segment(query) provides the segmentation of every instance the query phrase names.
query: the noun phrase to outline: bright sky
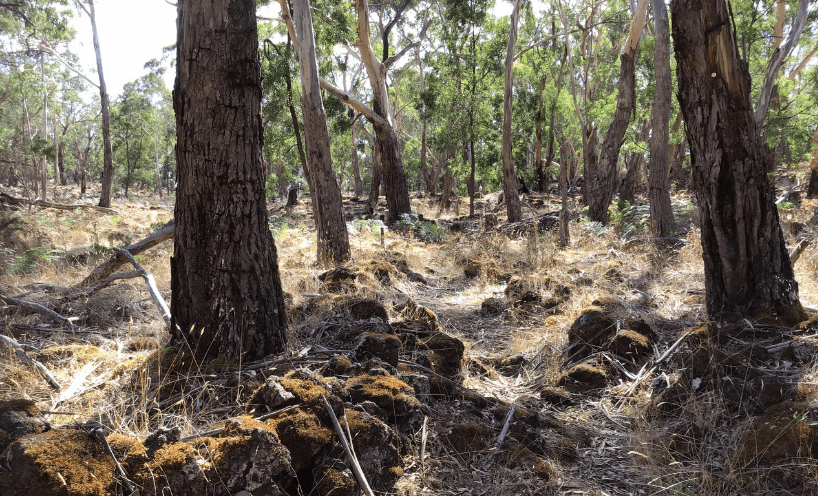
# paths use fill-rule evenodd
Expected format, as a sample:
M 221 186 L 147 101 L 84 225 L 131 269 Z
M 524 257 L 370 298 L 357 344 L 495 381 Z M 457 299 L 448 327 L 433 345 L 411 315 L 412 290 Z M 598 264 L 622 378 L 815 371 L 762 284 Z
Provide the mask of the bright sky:
M 100 42 L 103 68 L 107 89 L 112 100 L 120 95 L 125 84 L 135 80 L 147 73 L 144 64 L 152 59 L 161 57 L 163 47 L 176 43 L 176 8 L 163 0 L 95 0 L 95 11 Z M 72 20 L 77 33 L 72 49 L 80 58 L 83 73 L 97 82 L 96 64 L 90 19 L 83 13 Z M 502 0 L 498 0 L 495 15 L 508 15 L 505 10 L 510 13 L 511 5 Z M 260 11 L 259 15 L 277 17 L 280 13 L 276 4 Z M 167 88 L 172 89 L 175 73 L 172 69 L 165 74 Z
M 151 59 L 161 57 L 163 47 L 176 43 L 176 8 L 163 0 L 95 0 L 95 13 L 106 85 L 111 99 L 115 99 L 121 92 L 124 85 L 146 74 L 145 63 Z M 77 31 L 75 44 L 71 48 L 80 58 L 84 74 L 97 82 L 96 63 L 90 18 L 83 13 L 73 19 L 73 25 Z M 172 71 L 166 75 L 167 88 L 172 88 L 175 75 Z

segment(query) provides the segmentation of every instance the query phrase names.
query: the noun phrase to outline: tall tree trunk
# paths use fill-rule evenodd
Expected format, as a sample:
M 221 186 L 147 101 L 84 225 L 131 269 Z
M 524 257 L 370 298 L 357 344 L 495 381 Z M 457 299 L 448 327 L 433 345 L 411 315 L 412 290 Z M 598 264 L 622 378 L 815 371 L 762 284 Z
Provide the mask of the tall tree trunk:
M 159 133 L 159 120 L 157 117 L 155 120 L 155 130 L 154 143 L 155 159 L 156 179 L 155 192 L 160 198 L 162 197 L 161 176 L 161 167 L 159 159 L 158 149 Z
M 43 139 L 47 141 L 48 139 L 48 97 L 47 90 L 45 86 L 44 69 L 44 53 L 41 51 L 40 58 L 41 80 L 43 88 L 43 100 L 44 104 L 43 109 Z M 47 169 L 47 156 L 44 152 L 41 159 L 41 198 L 46 199 L 47 189 L 48 170 Z
M 547 193 L 549 180 L 547 174 L 545 165 L 542 160 L 542 131 L 543 109 L 543 94 L 547 77 L 543 75 L 540 80 L 539 97 L 539 107 L 536 116 L 535 149 L 535 163 L 538 187 L 541 193 Z M 546 167 L 550 167 L 549 162 Z
M 368 202 L 373 212 L 376 210 L 379 199 L 381 187 L 382 165 L 381 167 L 382 154 L 381 149 L 378 145 L 378 140 L 376 137 L 373 146 L 371 165 L 371 181 Z
M 58 120 L 57 113 L 54 111 L 53 116 L 54 144 L 54 154 L 55 152 L 54 161 L 55 185 L 65 185 L 64 173 L 62 172 L 61 153 L 61 145 L 59 141 L 59 135 L 57 131 L 58 127 L 57 126 Z
M 635 105 L 635 60 L 637 47 L 645 20 L 648 0 L 639 0 L 628 38 L 624 46 L 620 59 L 620 75 L 618 83 L 617 104 L 614 118 L 607 132 L 601 150 L 595 176 L 586 175 L 586 180 L 589 184 L 589 206 L 588 215 L 591 220 L 607 223 L 608 219 L 608 207 L 614 195 L 618 168 L 618 158 L 628 124 Z
M 502 132 L 502 159 L 503 189 L 507 212 L 508 222 L 517 222 L 522 220 L 522 211 L 518 193 L 518 182 L 515 173 L 513 160 L 511 128 L 512 120 L 513 86 L 513 70 L 515 47 L 517 36 L 517 26 L 522 0 L 516 0 L 511 16 L 509 40 L 505 62 L 504 105 Z
M 571 161 L 567 153 L 561 153 L 559 181 L 559 186 L 561 198 L 560 220 L 559 237 L 559 245 L 561 249 L 565 249 L 570 244 L 569 217 L 567 189 L 569 170 Z
M 799 301 L 798 290 L 779 221 L 773 190 L 766 175 L 768 157 L 750 102 L 751 79 L 745 63 L 740 59 L 729 13 L 724 0 L 674 0 L 671 4 L 672 24 L 678 81 L 678 93 L 690 143 L 694 184 L 700 214 L 707 311 L 710 318 L 721 321 L 746 318 L 793 323 L 804 319 L 806 315 Z
M 293 0 L 293 20 L 299 42 L 298 47 L 298 56 L 302 87 L 301 105 L 305 128 L 306 149 L 312 181 L 311 188 L 314 192 L 314 212 L 317 230 L 317 258 L 319 265 L 328 266 L 348 260 L 350 255 L 350 248 L 342 204 L 341 193 L 334 173 L 331 152 L 331 145 L 319 82 L 312 21 L 309 0 Z
M 172 316 L 171 331 L 177 342 L 187 344 L 198 358 L 224 356 L 230 359 L 253 360 L 281 352 L 286 344 L 286 316 L 275 247 L 266 216 L 264 169 L 262 157 L 261 84 L 255 0 L 212 0 L 205 9 L 196 0 L 178 0 L 177 74 L 173 94 L 177 126 L 177 203 L 175 214 L 174 254 L 171 260 Z
M 622 181 L 620 186 L 619 193 L 620 199 L 633 203 L 635 200 L 635 191 L 640 186 L 641 178 L 640 171 L 644 162 L 644 152 L 635 151 L 628 154 L 626 159 L 627 169 L 625 177 Z M 646 141 L 651 131 L 651 127 L 646 119 L 640 122 L 639 131 L 636 137 L 637 141 L 642 142 Z
M 348 114 L 351 121 L 352 164 L 354 185 L 354 195 L 360 198 L 363 194 L 363 185 L 360 173 L 360 166 L 357 148 L 356 123 L 354 117 L 354 111 L 350 106 Z
M 477 190 L 476 177 L 475 178 L 476 168 L 474 149 L 474 142 L 472 139 L 469 143 L 470 174 L 468 181 L 469 188 L 470 202 L 469 204 L 470 216 L 475 216 L 475 194 Z
M 111 207 L 111 200 L 113 180 L 113 160 L 110 127 L 110 121 L 109 98 L 104 78 L 99 39 L 96 24 L 94 5 L 94 0 L 87 0 L 89 9 L 85 11 L 89 16 L 92 24 L 93 42 L 96 56 L 97 70 L 100 82 L 99 87 L 101 102 L 103 139 L 103 163 L 102 186 L 99 206 L 106 207 Z
M 672 87 L 670 61 L 670 38 L 667 8 L 664 0 L 651 0 L 652 9 L 654 14 L 655 40 L 654 64 L 656 87 L 652 111 L 652 132 L 650 140 L 650 163 L 648 167 L 649 180 L 648 191 L 650 206 L 650 222 L 652 234 L 657 237 L 666 236 L 675 231 L 675 225 L 670 197 L 668 144 L 669 140 L 669 124 Z
M 411 213 L 407 182 L 400 151 L 399 143 L 390 109 L 388 90 L 386 84 L 386 71 L 392 62 L 392 58 L 380 62 L 371 47 L 369 21 L 369 5 L 367 0 L 356 0 L 355 4 L 358 18 L 357 27 L 358 39 L 356 43 L 369 78 L 372 90 L 373 104 L 372 109 L 381 119 L 372 123 L 377 137 L 375 146 L 380 150 L 380 176 L 385 188 L 388 209 L 387 222 L 392 223 L 400 219 L 400 215 Z
M 812 152 L 810 166 L 810 176 L 807 191 L 807 198 L 813 199 L 818 198 L 818 126 L 816 126 L 812 142 Z

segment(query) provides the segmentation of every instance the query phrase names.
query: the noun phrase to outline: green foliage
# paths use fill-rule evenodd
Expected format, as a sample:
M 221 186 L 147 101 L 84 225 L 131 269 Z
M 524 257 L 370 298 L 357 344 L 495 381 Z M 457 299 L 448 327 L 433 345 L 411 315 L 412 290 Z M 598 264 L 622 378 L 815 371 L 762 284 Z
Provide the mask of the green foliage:
M 793 209 L 797 206 L 792 202 L 784 202 L 777 204 L 778 211 L 784 211 Z
M 6 268 L 9 273 L 16 275 L 21 275 L 33 271 L 41 261 L 49 261 L 57 259 L 62 250 L 51 249 L 42 247 L 28 249 L 21 254 L 15 255 L 9 258 L 6 263 Z
M 395 231 L 412 233 L 413 236 L 423 241 L 437 243 L 441 243 L 445 235 L 445 229 L 434 221 L 419 220 L 416 214 L 402 214 L 401 219 L 392 226 Z

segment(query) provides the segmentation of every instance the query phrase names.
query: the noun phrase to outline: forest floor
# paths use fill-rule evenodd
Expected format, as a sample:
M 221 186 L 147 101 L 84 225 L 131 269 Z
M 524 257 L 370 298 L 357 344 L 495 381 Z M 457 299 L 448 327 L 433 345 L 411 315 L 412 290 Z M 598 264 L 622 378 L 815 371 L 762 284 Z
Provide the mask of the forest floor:
M 490 495 L 513 494 L 619 495 L 692 494 L 818 494 L 818 429 L 818 369 L 811 359 L 818 350 L 817 330 L 811 321 L 796 327 L 745 321 L 726 330 L 707 322 L 697 211 L 692 197 L 682 190 L 672 197 L 679 230 L 676 239 L 656 244 L 648 238 L 646 205 L 612 207 L 612 224 L 606 227 L 582 219 L 576 198 L 571 200 L 570 246 L 559 251 L 556 229 L 506 234 L 486 223 L 486 214 L 494 214 L 502 227 L 505 207 L 498 208 L 498 193 L 478 198 L 474 217 L 468 217 L 468 199 L 457 199 L 449 211 L 441 211 L 437 197 L 413 197 L 412 206 L 426 221 L 382 231 L 380 221 L 353 217 L 364 204 L 344 196 L 353 258 L 346 266 L 375 275 L 331 291 L 325 269 L 315 265 L 315 232 L 307 199 L 287 210 L 281 202 L 268 205 L 291 322 L 290 369 L 324 371 L 338 346 L 330 338 L 339 315 L 328 293 L 376 299 L 396 327 L 409 305 L 431 309 L 445 334 L 463 343 L 464 353 L 452 385 L 423 390 L 419 418 L 401 432 L 402 473 L 388 494 Z M 50 306 L 66 317 L 80 317 L 73 331 L 13 304 L 0 307 L 5 334 L 30 347 L 30 356 L 43 363 L 62 388 L 58 393 L 10 351 L 0 351 L 0 400 L 31 399 L 54 428 L 94 420 L 111 434 L 143 439 L 161 427 L 179 427 L 181 437 L 197 435 L 245 412 L 247 399 L 261 383 L 255 379 L 259 364 L 238 364 L 238 382 L 216 384 L 220 364 L 199 364 L 175 375 L 160 368 L 171 353 L 167 328 L 141 279 L 125 279 L 68 305 L 56 305 L 52 286 L 73 287 L 111 256 L 111 247 L 123 247 L 151 235 L 173 218 L 172 199 L 144 193 L 114 200 L 114 213 L 87 208 L 7 208 L 0 213 L 2 229 L 0 294 Z M 782 226 L 789 246 L 814 237 L 817 201 L 790 199 L 778 205 Z M 794 265 L 802 303 L 812 313 L 818 306 L 818 244 L 810 244 Z M 154 278 L 163 298 L 170 299 L 170 240 L 135 257 Z M 523 216 L 532 217 L 560 210 L 554 195 L 527 195 Z M 397 375 L 435 367 L 402 348 L 400 365 L 385 368 Z M 60 187 L 53 201 L 62 204 L 86 204 L 75 186 Z M 805 176 L 804 166 L 779 172 L 779 191 L 793 190 L 793 178 Z M 510 431 L 499 451 L 494 447 L 503 430 Z M 271 359 L 270 370 L 288 361 Z M 320 494 L 318 480 L 309 488 Z

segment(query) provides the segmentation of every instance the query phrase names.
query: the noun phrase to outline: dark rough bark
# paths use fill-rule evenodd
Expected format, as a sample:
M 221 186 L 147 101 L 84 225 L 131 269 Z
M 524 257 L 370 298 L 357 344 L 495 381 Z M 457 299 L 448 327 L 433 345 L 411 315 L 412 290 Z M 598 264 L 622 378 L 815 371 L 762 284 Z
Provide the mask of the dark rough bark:
M 600 151 L 599 159 L 594 175 L 585 174 L 589 189 L 588 202 L 588 215 L 591 220 L 607 223 L 608 219 L 608 207 L 613 198 L 617 184 L 618 166 L 618 158 L 628 124 L 635 105 L 635 75 L 634 68 L 635 54 L 623 53 L 620 58 L 620 75 L 618 87 L 617 105 L 614 118 L 607 132 Z
M 381 179 L 383 183 L 386 197 L 388 210 L 386 222 L 390 223 L 400 220 L 400 214 L 407 214 L 411 212 L 411 205 L 409 200 L 408 185 L 403 167 L 397 134 L 392 126 L 378 126 L 373 124 L 378 136 L 376 144 L 380 149 L 381 167 Z
M 607 132 L 600 151 L 599 161 L 593 174 L 586 173 L 586 181 L 588 185 L 588 215 L 591 220 L 608 223 L 608 207 L 614 195 L 617 183 L 618 161 L 619 154 L 635 103 L 635 61 L 638 44 L 646 16 L 647 0 L 640 0 L 635 8 L 635 13 L 629 34 L 620 57 L 620 74 L 617 86 L 617 104 L 614 118 Z
M 352 123 L 351 128 L 352 162 L 354 184 L 354 188 L 353 192 L 356 197 L 361 197 L 363 194 L 363 185 L 360 173 L 360 165 L 357 148 L 357 137 L 355 128 L 356 124 L 354 117 L 355 115 L 354 111 L 351 107 L 348 112 L 348 115 Z
M 265 211 L 264 167 L 262 159 L 261 82 L 258 49 L 255 0 L 212 0 L 206 10 L 195 0 L 179 0 L 178 7 L 177 73 L 173 95 L 177 127 L 177 203 L 175 213 L 174 255 L 171 260 L 172 313 L 171 330 L 176 341 L 190 347 L 198 358 L 224 356 L 231 359 L 253 360 L 282 351 L 286 344 L 286 318 L 275 247 Z
M 546 166 L 542 159 L 542 131 L 543 109 L 543 94 L 547 76 L 543 75 L 540 80 L 539 97 L 539 106 L 536 118 L 535 147 L 535 162 L 537 181 L 540 193 L 547 193 L 549 180 L 546 170 Z M 547 167 L 550 167 L 550 162 L 548 162 Z M 553 145 L 553 141 L 550 143 Z
M 293 19 L 299 42 L 298 49 L 302 88 L 301 106 L 304 120 L 308 169 L 310 170 L 314 213 L 317 230 L 317 257 L 319 265 L 332 265 L 349 259 L 350 249 L 344 216 L 340 189 L 336 180 L 332 162 L 330 138 L 318 78 L 318 72 L 314 41 L 314 35 L 309 0 L 293 0 Z
M 813 199 L 818 198 L 818 126 L 816 126 L 812 142 L 813 150 L 811 158 L 810 169 L 811 169 L 807 192 L 807 198 Z
M 371 181 L 368 202 L 373 211 L 376 209 L 380 194 L 381 186 L 381 150 L 377 143 L 377 139 L 376 137 L 372 155 L 371 168 Z
M 666 6 L 664 0 L 651 0 L 654 15 L 655 39 L 654 60 L 656 87 L 652 111 L 652 133 L 650 143 L 650 163 L 648 167 L 649 179 L 648 191 L 650 206 L 650 222 L 652 234 L 656 237 L 668 236 L 675 231 L 675 225 L 670 197 L 668 144 L 669 136 L 669 123 L 672 88 L 670 62 L 669 24 Z
M 561 200 L 560 218 L 559 241 L 559 245 L 562 250 L 570 244 L 569 216 L 567 190 L 568 176 L 568 171 L 570 159 L 566 153 L 562 153 L 560 163 L 559 185 Z
M 724 321 L 745 318 L 797 322 L 806 316 L 798 298 L 798 290 L 774 202 L 774 192 L 765 173 L 769 158 L 754 118 L 750 101 L 751 80 L 746 65 L 739 57 L 731 21 L 724 0 L 674 0 L 671 4 L 672 24 L 679 88 L 678 93 L 689 140 L 692 160 L 692 173 L 700 214 L 707 311 L 711 319 Z
M 627 171 L 625 177 L 620 184 L 619 195 L 620 199 L 633 203 L 635 200 L 635 191 L 640 185 L 640 173 L 644 160 L 644 152 L 636 151 L 628 154 L 626 161 L 627 165 Z M 651 128 L 647 121 L 641 121 L 640 130 L 636 138 L 640 142 L 646 141 L 650 132 Z

